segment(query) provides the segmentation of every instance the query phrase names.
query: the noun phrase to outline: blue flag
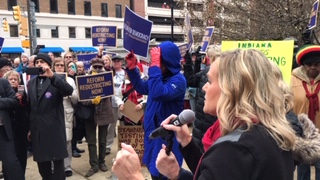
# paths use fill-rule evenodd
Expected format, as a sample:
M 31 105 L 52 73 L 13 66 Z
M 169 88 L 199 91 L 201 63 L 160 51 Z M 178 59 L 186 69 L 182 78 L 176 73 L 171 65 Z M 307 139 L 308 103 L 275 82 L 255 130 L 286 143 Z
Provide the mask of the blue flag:
M 319 0 L 315 1 L 312 7 L 311 12 L 310 18 L 308 26 L 308 29 L 312 29 L 316 27 L 317 23 L 317 18 L 319 3 L 319 1 L 317 1 Z
M 0 37 L 0 54 L 2 51 L 3 44 L 4 42 L 4 38 Z

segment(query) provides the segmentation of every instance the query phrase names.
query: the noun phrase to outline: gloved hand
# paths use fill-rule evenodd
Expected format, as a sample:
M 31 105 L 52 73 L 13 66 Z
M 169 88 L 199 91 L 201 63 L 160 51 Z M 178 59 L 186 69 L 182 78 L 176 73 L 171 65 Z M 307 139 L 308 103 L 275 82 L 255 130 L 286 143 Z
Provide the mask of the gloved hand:
M 91 74 L 94 75 L 99 73 L 96 71 L 92 71 Z
M 151 65 L 149 66 L 158 66 L 160 69 L 161 59 L 161 51 L 160 47 L 155 47 L 150 50 L 151 60 Z
M 137 59 L 132 50 L 130 53 L 129 52 L 125 58 L 128 69 L 131 70 L 135 68 L 137 64 Z
M 92 104 L 96 105 L 100 103 L 101 99 L 101 96 L 97 96 L 92 100 Z

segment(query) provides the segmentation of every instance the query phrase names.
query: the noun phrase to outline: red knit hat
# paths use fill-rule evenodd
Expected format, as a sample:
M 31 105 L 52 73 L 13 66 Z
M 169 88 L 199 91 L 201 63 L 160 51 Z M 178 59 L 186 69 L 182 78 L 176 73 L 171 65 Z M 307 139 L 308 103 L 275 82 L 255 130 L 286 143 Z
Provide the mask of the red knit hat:
M 300 49 L 296 55 L 296 61 L 298 65 L 302 65 L 304 64 L 304 60 L 309 59 L 311 57 L 320 57 L 320 46 L 318 45 L 307 45 L 309 46 L 305 46 Z

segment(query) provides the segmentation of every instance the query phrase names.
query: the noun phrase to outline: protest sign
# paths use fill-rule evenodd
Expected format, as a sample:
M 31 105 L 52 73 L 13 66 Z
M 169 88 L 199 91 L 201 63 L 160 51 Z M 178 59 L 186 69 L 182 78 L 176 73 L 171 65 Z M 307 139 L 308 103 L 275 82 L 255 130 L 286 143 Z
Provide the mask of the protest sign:
M 101 98 L 105 98 L 113 95 L 114 94 L 113 75 L 112 71 L 107 71 L 109 72 L 100 73 L 92 75 L 90 75 L 76 76 L 76 83 L 78 87 L 78 100 L 81 101 L 91 100 L 97 96 L 101 96 Z
M 127 99 L 124 104 L 124 110 L 119 111 L 126 117 L 132 120 L 133 122 L 138 123 L 141 119 L 144 113 L 145 112 L 141 109 L 142 110 L 135 110 L 136 103 L 135 105 L 131 100 Z
M 276 63 L 279 67 L 282 72 L 283 77 L 285 81 L 289 84 L 290 84 L 291 74 L 292 69 L 293 53 L 294 41 L 289 40 L 287 41 L 222 41 L 222 45 L 221 49 L 222 51 L 231 50 L 238 48 L 243 49 L 257 49 L 264 53 L 268 59 Z
M 97 54 L 95 53 L 93 54 L 78 54 L 77 57 L 78 61 L 82 61 L 84 64 L 84 68 L 85 70 L 89 70 L 91 65 L 90 64 L 91 59 L 96 58 L 97 56 Z
M 113 56 L 118 55 L 117 53 L 108 51 L 104 51 L 103 54 L 104 55 L 109 55 L 112 59 Z
M 0 54 L 2 51 L 3 44 L 4 42 L 4 38 L 0 37 Z
M 178 46 L 178 47 L 180 51 L 181 57 L 182 59 L 180 60 L 183 60 L 183 58 L 185 55 L 187 51 L 188 49 L 189 51 L 188 46 L 188 44 L 186 43 L 183 44 Z
M 118 126 L 118 145 L 119 151 L 121 148 L 121 143 L 125 143 L 131 145 L 139 156 L 140 162 L 142 165 L 142 161 L 144 150 L 144 132 L 142 126 Z
M 115 26 L 93 26 L 92 29 L 92 44 L 93 46 L 97 46 L 101 45 L 106 46 L 117 47 L 117 27 Z
M 151 32 L 152 25 L 152 21 L 150 21 L 141 17 L 135 13 L 126 6 L 124 22 L 124 28 L 123 26 L 124 32 L 123 45 L 126 50 L 129 51 L 133 50 L 134 53 L 143 57 L 147 58 L 148 54 L 149 45 Z
M 317 19 L 319 4 L 319 0 L 316 0 L 313 5 L 311 11 L 310 18 L 308 26 L 308 29 L 312 29 L 316 27 L 317 25 Z
M 190 20 L 189 12 L 186 13 L 185 23 L 187 34 L 187 41 L 188 43 L 187 50 L 191 50 L 190 49 L 193 44 L 194 40 L 193 36 L 191 23 Z
M 201 44 L 201 50 L 199 51 L 203 52 L 207 52 L 206 51 L 210 43 L 211 39 L 212 36 L 214 31 L 214 27 L 207 27 L 204 33 Z

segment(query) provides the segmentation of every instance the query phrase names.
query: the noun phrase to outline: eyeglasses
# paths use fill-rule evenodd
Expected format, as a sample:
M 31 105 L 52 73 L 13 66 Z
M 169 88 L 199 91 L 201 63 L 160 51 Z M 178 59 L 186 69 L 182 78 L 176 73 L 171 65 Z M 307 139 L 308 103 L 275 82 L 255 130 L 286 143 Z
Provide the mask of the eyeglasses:
M 102 66 L 93 66 L 94 69 L 102 69 Z
M 55 64 L 55 67 L 64 67 L 64 65 L 62 64 Z
M 121 60 L 113 60 L 113 62 L 121 62 Z
M 10 78 L 7 80 L 12 81 L 18 81 L 18 79 L 16 78 Z
M 71 56 L 65 56 L 65 58 L 74 58 Z

